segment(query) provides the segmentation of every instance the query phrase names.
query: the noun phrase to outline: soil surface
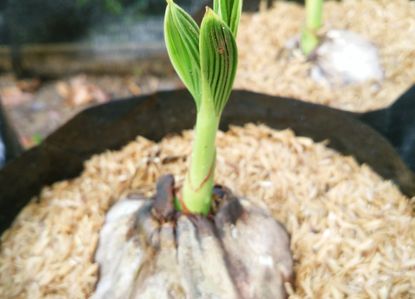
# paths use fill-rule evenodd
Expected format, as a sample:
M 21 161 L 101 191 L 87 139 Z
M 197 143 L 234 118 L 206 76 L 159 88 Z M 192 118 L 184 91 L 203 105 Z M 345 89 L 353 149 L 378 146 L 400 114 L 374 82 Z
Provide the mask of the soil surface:
M 243 127 L 233 127 L 225 133 L 218 132 L 217 147 L 216 182 L 249 199 L 258 206 L 266 205 L 273 217 L 285 226 L 291 237 L 291 248 L 294 260 L 294 284 L 286 284 L 289 299 L 318 298 L 415 298 L 415 237 L 414 198 L 405 198 L 390 181 L 385 181 L 366 165 L 360 165 L 351 157 L 342 156 L 321 143 L 315 143 L 309 138 L 297 136 L 290 130 L 278 131 L 266 127 L 248 124 Z M 11 228 L 2 235 L 0 253 L 0 298 L 20 298 L 41 299 L 53 296 L 63 298 L 91 298 L 99 277 L 99 266 L 93 258 L 105 218 L 110 208 L 121 203 L 120 199 L 133 190 L 138 195 L 149 197 L 155 194 L 156 181 L 162 174 L 173 173 L 179 190 L 185 178 L 190 155 L 193 132 L 188 131 L 164 138 L 158 143 L 139 137 L 119 151 L 108 151 L 86 161 L 84 170 L 79 177 L 59 182 L 47 187 L 21 211 Z M 238 246 L 241 254 L 249 246 Z M 195 254 L 205 247 L 199 247 Z

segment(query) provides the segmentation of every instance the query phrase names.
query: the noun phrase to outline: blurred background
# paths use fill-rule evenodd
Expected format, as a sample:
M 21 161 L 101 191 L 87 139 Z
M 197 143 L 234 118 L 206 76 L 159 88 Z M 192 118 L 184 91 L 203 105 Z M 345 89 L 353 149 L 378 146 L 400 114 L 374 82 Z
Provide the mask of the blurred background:
M 14 135 L 23 148 L 29 148 L 37 144 L 78 112 L 90 106 L 126 97 L 143 95 L 159 90 L 171 90 L 182 86 L 173 70 L 166 54 L 163 37 L 163 18 L 166 0 L 0 0 L 0 104 L 1 114 L 0 129 L 4 131 L 3 135 Z M 262 0 L 245 0 L 238 39 L 240 54 L 240 62 L 235 87 L 282 96 L 297 98 L 346 110 L 359 112 L 368 111 L 388 106 L 415 81 L 415 8 L 413 0 L 349 0 L 324 2 L 322 35 L 332 29 L 347 29 L 359 34 L 377 47 L 383 72 L 383 81 L 360 85 L 335 87 L 321 84 L 309 77 L 313 67 L 312 61 L 298 51 L 298 38 L 304 23 L 304 1 Z M 211 5 L 209 0 L 175 0 L 199 21 L 203 14 L 205 5 Z
M 163 37 L 163 18 L 165 7 L 165 0 L 1 0 L 0 5 L 0 99 L 9 124 L 12 123 L 19 140 L 25 148 L 36 145 L 49 134 L 79 111 L 91 105 L 105 102 L 120 98 L 145 94 L 160 90 L 174 89 L 182 86 L 172 68 L 166 55 Z M 205 7 L 211 1 L 191 0 L 177 0 L 176 2 L 192 15 L 200 18 Z M 260 2 L 247 0 L 245 4 L 246 9 L 253 11 L 258 10 Z
M 179 83 L 167 59 L 164 47 L 162 22 L 165 6 L 165 0 L 13 0 L 0 2 L 0 95 L 3 106 L 7 111 L 8 121 L 12 123 L 23 146 L 27 148 L 36 144 L 79 111 L 91 105 L 102 103 L 118 98 L 152 92 L 156 90 L 176 88 Z M 178 0 L 177 2 L 192 13 L 201 8 L 200 0 Z

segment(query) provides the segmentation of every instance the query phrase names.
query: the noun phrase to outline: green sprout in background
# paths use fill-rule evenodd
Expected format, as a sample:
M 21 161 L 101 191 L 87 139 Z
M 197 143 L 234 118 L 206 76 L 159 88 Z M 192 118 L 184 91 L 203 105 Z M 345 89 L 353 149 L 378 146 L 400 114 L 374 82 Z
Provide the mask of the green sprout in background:
M 190 168 L 185 179 L 181 199 L 176 201 L 178 209 L 192 213 L 205 215 L 209 213 L 212 203 L 212 193 L 214 182 L 214 173 L 216 157 L 216 150 L 215 141 L 221 115 L 231 93 L 237 67 L 237 48 L 235 40 L 242 8 L 242 0 L 214 0 L 213 10 L 207 7 L 200 28 L 188 14 L 171 0 L 167 0 L 167 4 L 164 25 L 166 47 L 171 61 L 177 73 L 193 97 L 196 104 L 197 114 L 193 145 L 191 157 Z
M 319 42 L 318 31 L 322 25 L 322 20 L 323 0 L 306 0 L 305 4 L 306 6 L 306 23 L 301 36 L 300 45 L 302 52 L 306 55 L 308 55 L 318 46 Z

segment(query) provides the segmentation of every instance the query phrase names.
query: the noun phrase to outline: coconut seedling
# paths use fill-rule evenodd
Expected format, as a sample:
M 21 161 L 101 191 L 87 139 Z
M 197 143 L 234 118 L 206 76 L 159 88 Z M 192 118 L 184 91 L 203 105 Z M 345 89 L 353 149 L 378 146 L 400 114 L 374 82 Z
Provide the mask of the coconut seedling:
M 168 0 L 168 4 L 165 17 L 165 38 L 167 50 L 171 61 L 177 73 L 192 95 L 196 105 L 197 114 L 190 168 L 186 177 L 182 194 L 176 205 L 179 209 L 187 212 L 207 215 L 210 210 L 212 198 L 216 152 L 215 147 L 215 140 L 221 115 L 231 93 L 237 67 L 237 47 L 235 42 L 242 6 L 242 0 L 215 0 L 213 10 L 208 7 L 201 24 L 200 31 L 194 20 L 183 10 L 171 0 Z
M 383 78 L 383 72 L 380 63 L 377 50 L 375 46 L 363 37 L 351 31 L 331 29 L 324 34 L 320 33 L 323 22 L 323 0 L 305 0 L 305 6 L 306 16 L 305 25 L 301 34 L 300 43 L 300 48 L 303 53 L 313 64 L 311 71 L 311 75 L 314 80 L 320 83 L 335 86 L 360 83 L 367 81 L 381 82 Z
M 214 0 L 213 9 L 207 8 L 200 28 L 187 13 L 172 1 L 168 0 L 165 18 L 165 37 L 167 49 L 174 68 L 193 97 L 197 112 L 190 166 L 181 191 L 177 193 L 173 174 L 162 176 L 157 183 L 155 196 L 151 199 L 133 195 L 119 200 L 109 211 L 102 229 L 95 258 L 100 266 L 100 278 L 93 299 L 109 298 L 224 298 L 228 299 L 247 298 L 286 298 L 285 283 L 293 278 L 293 267 L 288 234 L 282 225 L 274 219 L 267 209 L 244 198 L 238 198 L 227 188 L 214 185 L 214 172 L 216 156 L 215 140 L 222 112 L 230 95 L 237 67 L 237 47 L 235 42 L 242 5 L 241 0 Z M 215 209 L 211 209 L 213 195 L 215 199 Z
M 301 35 L 300 46 L 302 51 L 305 55 L 309 55 L 318 45 L 320 41 L 318 34 L 322 24 L 323 0 L 305 0 L 306 16 L 305 25 Z

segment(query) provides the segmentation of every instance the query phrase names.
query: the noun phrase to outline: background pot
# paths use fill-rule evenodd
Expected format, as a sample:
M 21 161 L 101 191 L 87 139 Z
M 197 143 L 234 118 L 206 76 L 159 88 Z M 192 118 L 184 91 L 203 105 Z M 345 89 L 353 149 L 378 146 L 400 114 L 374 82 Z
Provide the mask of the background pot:
M 24 153 L 17 159 L 7 164 L 0 174 L 0 232 L 7 228 L 24 205 L 45 186 L 57 181 L 77 176 L 82 170 L 83 162 L 93 155 L 109 149 L 118 149 L 139 135 L 156 141 L 169 134 L 192 128 L 195 118 L 194 103 L 187 91 L 180 90 L 168 92 L 162 92 L 152 95 L 112 102 L 86 110 L 79 114 L 49 137 L 40 145 Z M 390 143 L 373 129 L 353 116 L 354 114 L 322 106 L 285 98 L 281 98 L 244 91 L 234 91 L 228 105 L 224 112 L 220 129 L 225 130 L 230 125 L 242 125 L 249 122 L 259 122 L 276 129 L 292 128 L 298 135 L 311 137 L 314 141 L 330 140 L 329 146 L 346 155 L 353 155 L 359 162 L 368 164 L 383 177 L 394 181 L 407 196 L 415 196 L 415 174 L 406 166 Z

